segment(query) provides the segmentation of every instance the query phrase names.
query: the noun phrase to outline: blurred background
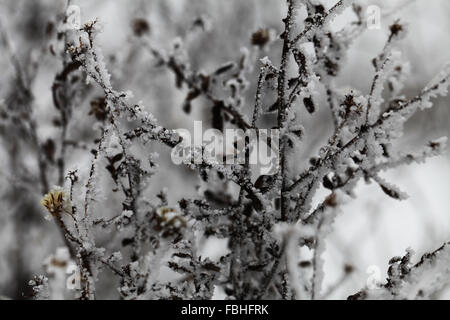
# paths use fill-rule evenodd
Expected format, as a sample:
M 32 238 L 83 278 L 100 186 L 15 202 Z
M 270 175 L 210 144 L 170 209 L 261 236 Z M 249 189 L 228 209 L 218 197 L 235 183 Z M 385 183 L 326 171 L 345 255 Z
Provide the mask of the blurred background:
M 192 128 L 194 120 L 210 121 L 210 104 L 204 99 L 194 100 L 190 115 L 183 112 L 182 105 L 188 91 L 176 89 L 173 74 L 157 64 L 136 33 L 134 22 L 139 19 L 147 20 L 149 29 L 145 31 L 152 45 L 169 51 L 177 38 L 183 40 L 193 69 L 211 72 L 227 61 L 239 61 L 244 47 L 249 50 L 254 68 L 246 75 L 251 87 L 246 93 L 245 112 L 251 113 L 255 91 L 259 58 L 267 56 L 277 65 L 279 60 L 280 41 L 274 38 L 272 43 L 263 49 L 251 45 L 251 35 L 260 28 L 270 28 L 274 36 L 280 33 L 286 8 L 283 0 L 132 0 L 75 0 L 70 2 L 81 7 L 81 22 L 98 19 L 105 29 L 99 37 L 115 89 L 129 90 L 168 128 Z M 335 223 L 335 230 L 327 240 L 324 292 L 328 298 L 342 299 L 364 287 L 374 267 L 379 268 L 381 281 L 385 278 L 387 263 L 391 257 L 404 254 L 406 247 L 414 248 L 416 260 L 425 252 L 435 249 L 450 239 L 450 202 L 448 198 L 450 187 L 450 159 L 448 155 L 427 160 L 426 164 L 406 166 L 382 174 L 409 194 L 409 200 L 399 202 L 388 198 L 376 185 L 360 182 L 356 191 L 357 197 L 346 204 Z M 400 46 L 404 59 L 410 61 L 411 73 L 405 84 L 404 95 L 412 98 L 436 75 L 450 58 L 450 19 L 450 2 L 446 0 L 386 1 L 359 1 L 379 5 L 385 13 L 397 8 L 396 12 L 381 19 L 381 29 L 367 30 L 352 44 L 346 63 L 337 80 L 338 86 L 355 88 L 365 94 L 369 91 L 374 72 L 371 61 L 381 50 L 387 38 L 389 25 L 398 18 L 408 24 L 409 34 Z M 45 273 L 43 262 L 63 244 L 54 224 L 44 220 L 45 213 L 39 202 L 42 194 L 35 188 L 28 188 L 19 178 L 10 159 L 11 151 L 21 140 L 3 130 L 0 146 L 0 205 L 0 295 L 18 299 L 30 292 L 27 283 L 35 275 Z M 66 0 L 0 0 L 0 26 L 9 39 L 21 64 L 27 66 L 37 62 L 38 69 L 32 88 L 34 96 L 33 113 L 38 124 L 38 136 L 41 142 L 57 134 L 59 129 L 53 125 L 51 116 L 54 112 L 51 88 L 55 75 L 62 67 L 61 59 L 50 54 L 41 54 L 46 38 L 46 29 L 66 9 Z M 449 135 L 450 122 L 449 111 L 450 97 L 435 100 L 435 108 L 416 114 L 407 124 L 404 135 L 396 145 L 398 150 L 415 151 L 430 140 Z M 149 149 L 160 154 L 160 169 L 146 192 L 151 196 L 166 187 L 170 192 L 169 202 L 175 204 L 181 197 L 196 197 L 200 182 L 195 172 L 173 165 L 167 149 L 151 144 Z M 297 156 L 299 167 L 291 168 L 295 173 L 307 165 L 307 159 L 316 153 L 331 132 L 331 121 L 325 103 L 319 104 L 317 113 L 303 115 L 306 137 Z M 91 101 L 101 93 L 93 86 L 74 110 L 74 118 L 81 119 L 70 124 L 68 136 L 75 141 L 91 143 L 97 134 L 94 116 L 88 116 Z M 14 69 L 4 46 L 0 44 L 0 101 L 14 90 Z M 67 167 L 80 169 L 81 179 L 85 179 L 91 157 L 88 152 L 74 149 L 67 154 Z M 114 216 L 121 202 L 105 191 L 99 206 L 105 215 Z M 31 174 L 37 170 L 33 155 L 24 151 L 19 157 Z M 352 12 L 347 12 L 336 21 L 336 29 L 355 18 Z M 112 285 L 101 289 L 104 299 L 116 296 Z M 207 246 L 212 255 L 224 245 L 218 241 Z M 99 235 L 98 244 L 109 241 L 111 234 Z M 336 283 L 342 284 L 336 289 L 332 289 Z M 334 1 L 324 1 L 328 6 Z M 203 24 L 198 26 L 199 17 Z

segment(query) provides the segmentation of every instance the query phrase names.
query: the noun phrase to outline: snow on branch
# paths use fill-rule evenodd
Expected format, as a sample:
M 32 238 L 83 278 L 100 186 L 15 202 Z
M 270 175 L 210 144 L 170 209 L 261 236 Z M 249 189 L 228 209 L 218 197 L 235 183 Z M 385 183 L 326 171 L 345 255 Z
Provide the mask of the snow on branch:
M 347 298 L 353 300 L 369 300 L 386 299 L 390 300 L 419 299 L 436 299 L 447 290 L 450 284 L 449 275 L 450 271 L 449 267 L 450 259 L 450 244 L 446 243 L 438 249 L 429 253 L 425 253 L 417 263 L 411 263 L 412 251 L 408 250 L 406 255 L 402 257 L 394 257 L 389 262 L 388 276 L 386 280 L 386 283 L 377 288 L 371 289 L 365 289 Z
M 0 101 L 0 133 L 9 172 L 14 172 L 15 181 L 6 187 L 14 200 L 14 226 L 19 230 L 24 227 L 21 212 L 39 206 L 38 217 L 44 211 L 60 233 L 62 248 L 47 254 L 45 275 L 36 276 L 30 283 L 33 299 L 67 298 L 99 299 L 108 287 L 121 299 L 211 299 L 219 295 L 229 299 L 323 299 L 329 294 L 323 288 L 325 244 L 334 227 L 334 221 L 348 200 L 358 201 L 355 190 L 359 180 L 376 183 L 382 196 L 406 201 L 407 196 L 396 184 L 383 178 L 382 172 L 444 154 L 447 138 L 426 137 L 430 141 L 417 151 L 408 146 L 396 147 L 406 122 L 419 111 L 428 111 L 436 98 L 447 95 L 450 82 L 450 64 L 416 96 L 407 97 L 403 91 L 410 67 L 397 49 L 409 29 L 403 21 L 396 20 L 390 25 L 384 47 L 373 55 L 372 70 L 364 70 L 364 74 L 373 79 L 367 93 L 345 85 L 338 75 L 352 62 L 347 55 L 357 36 L 363 33 L 363 7 L 350 0 L 340 0 L 328 9 L 318 1 L 287 0 L 280 30 L 262 28 L 253 33 L 245 47 L 231 51 L 230 56 L 213 64 L 192 52 L 199 39 L 206 38 L 205 51 L 211 49 L 210 24 L 205 17 L 198 17 L 167 45 L 151 35 L 154 29 L 164 27 L 140 17 L 132 20 L 129 43 L 114 58 L 104 54 L 100 45 L 101 23 L 97 20 L 69 27 L 71 10 L 52 18 L 58 26 L 50 28 L 42 52 L 61 62 L 61 66 L 51 78 L 51 116 L 41 115 L 35 95 L 38 63 L 26 68 L 28 62 L 17 55 L 8 34 L 1 28 L 0 39 L 6 49 L 12 75 L 6 98 Z M 208 122 L 208 127 L 222 137 L 229 129 L 244 134 L 211 159 L 205 156 L 210 145 L 206 140 L 192 146 L 180 132 L 170 128 L 179 120 L 170 113 L 166 114 L 170 121 L 156 120 L 156 105 L 150 113 L 142 101 L 136 103 L 131 91 L 123 92 L 116 88 L 133 86 L 121 64 L 125 62 L 145 79 L 156 79 L 170 95 L 166 108 L 179 98 L 181 116 L 192 120 L 194 107 Z M 352 298 L 433 298 L 448 286 L 449 245 L 444 246 L 411 265 L 411 254 L 391 260 L 387 283 L 375 290 L 364 289 Z M 266 163 L 250 163 L 256 147 L 249 142 L 250 132 L 265 138 L 272 155 L 270 162 L 272 170 L 264 171 Z M 174 173 L 166 157 L 180 149 L 188 154 L 179 171 L 183 175 L 177 193 L 164 185 Z M 331 27 L 337 17 L 350 7 L 355 15 L 350 24 L 338 31 Z M 73 291 L 66 292 L 63 281 L 69 267 L 75 269 Z M 24 207 L 16 205 L 15 194 L 32 195 Z M 211 242 L 221 242 L 224 247 L 210 255 L 205 248 Z M 319 131 L 320 138 L 310 147 L 306 141 Z M 228 163 L 226 157 L 236 158 L 243 154 L 243 161 Z M 163 83 L 167 72 L 175 83 Z M 153 64 L 150 75 L 141 65 Z M 278 134 L 268 138 L 268 127 Z M 49 132 L 49 138 L 42 138 L 42 132 Z M 162 29 L 165 41 L 170 34 Z M 319 190 L 327 193 L 319 199 Z

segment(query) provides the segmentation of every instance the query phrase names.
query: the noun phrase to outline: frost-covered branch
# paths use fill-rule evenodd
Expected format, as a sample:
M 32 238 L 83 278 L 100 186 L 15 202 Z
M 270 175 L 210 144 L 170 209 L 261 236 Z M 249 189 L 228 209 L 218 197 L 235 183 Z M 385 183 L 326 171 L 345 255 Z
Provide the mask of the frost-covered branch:
M 421 300 L 426 299 L 437 299 L 447 289 L 450 284 L 449 278 L 450 244 L 446 243 L 438 249 L 429 253 L 425 253 L 417 263 L 413 264 L 411 261 L 413 250 L 408 250 L 405 256 L 392 258 L 389 262 L 388 276 L 385 283 L 376 288 L 364 289 L 357 293 L 347 298 L 351 300 L 375 300 L 379 299 L 392 300 L 417 299 Z

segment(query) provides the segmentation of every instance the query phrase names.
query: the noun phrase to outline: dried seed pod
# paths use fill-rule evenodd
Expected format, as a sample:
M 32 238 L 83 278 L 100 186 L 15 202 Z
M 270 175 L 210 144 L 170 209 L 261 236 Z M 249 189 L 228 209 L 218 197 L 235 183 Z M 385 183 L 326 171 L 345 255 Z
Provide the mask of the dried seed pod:
M 134 33 L 136 36 L 141 37 L 146 34 L 149 34 L 150 32 L 150 26 L 147 20 L 146 20 L 142 18 L 138 18 L 133 20 L 131 25 Z
M 269 29 L 266 28 L 260 29 L 253 33 L 251 37 L 251 44 L 257 46 L 261 48 L 265 46 L 271 40 L 270 37 L 270 33 Z
M 62 190 L 58 189 L 54 189 L 44 196 L 45 197 L 41 200 L 41 204 L 47 209 L 51 216 L 57 217 L 64 213 L 71 214 L 69 210 L 70 206 L 69 199 L 68 201 L 66 194 Z

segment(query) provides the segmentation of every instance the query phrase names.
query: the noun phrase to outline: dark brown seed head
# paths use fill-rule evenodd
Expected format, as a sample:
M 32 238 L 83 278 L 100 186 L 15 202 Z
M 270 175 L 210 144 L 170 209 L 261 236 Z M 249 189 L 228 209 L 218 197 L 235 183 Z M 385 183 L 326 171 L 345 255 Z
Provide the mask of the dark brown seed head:
M 260 29 L 252 34 L 251 41 L 252 44 L 256 46 L 263 47 L 270 41 L 270 33 L 268 29 L 264 28 L 262 29 Z
M 394 24 L 390 26 L 390 30 L 392 35 L 394 36 L 398 35 L 402 30 L 403 32 L 403 27 L 402 25 L 398 23 L 394 23 Z
M 133 31 L 136 36 L 140 37 L 150 32 L 150 26 L 148 22 L 145 19 L 139 18 L 132 20 L 132 27 Z

